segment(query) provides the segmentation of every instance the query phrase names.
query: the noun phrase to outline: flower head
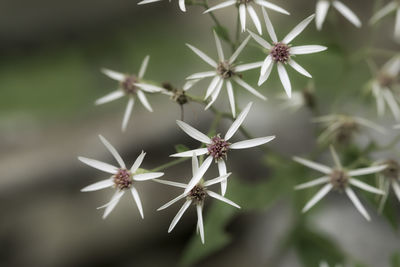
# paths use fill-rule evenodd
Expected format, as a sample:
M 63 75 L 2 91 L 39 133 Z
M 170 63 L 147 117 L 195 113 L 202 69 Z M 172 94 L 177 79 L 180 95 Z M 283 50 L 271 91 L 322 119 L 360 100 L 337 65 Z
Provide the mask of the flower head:
M 379 188 L 385 192 L 381 199 L 379 206 L 379 211 L 382 212 L 390 191 L 391 186 L 398 200 L 400 201 L 400 165 L 397 161 L 390 159 L 382 161 L 379 161 L 375 163 L 377 166 L 386 165 L 387 168 L 377 174 Z
M 374 166 L 352 170 L 347 170 L 343 168 L 337 155 L 333 147 L 331 145 L 330 149 L 333 160 L 336 166 L 332 168 L 300 157 L 294 157 L 295 161 L 305 166 L 323 173 L 324 176 L 309 182 L 304 183 L 296 186 L 295 189 L 298 190 L 307 188 L 323 184 L 325 184 L 305 206 L 302 211 L 305 212 L 311 208 L 329 192 L 335 190 L 342 192 L 344 191 L 353 203 L 359 212 L 369 221 L 370 217 L 351 187 L 354 186 L 366 191 L 377 194 L 384 195 L 385 192 L 369 185 L 354 178 L 353 177 L 375 173 L 382 171 L 387 167 L 386 165 Z
M 330 1 L 332 0 L 318 0 L 316 6 L 316 26 L 318 30 L 321 30 L 327 14 L 328 10 L 331 4 L 339 13 L 340 13 L 351 23 L 358 28 L 360 28 L 362 24 L 360 20 L 354 12 L 344 4 L 340 1 L 336 0 Z
M 387 4 L 374 14 L 370 20 L 370 24 L 374 24 L 376 23 L 384 17 L 392 13 L 396 13 L 395 17 L 394 36 L 395 40 L 400 43 L 400 2 L 395 0 L 393 1 L 392 1 Z
M 160 172 L 146 172 L 142 169 L 139 168 L 142 163 L 146 153 L 142 152 L 138 157 L 130 169 L 128 169 L 117 151 L 103 136 L 99 135 L 101 141 L 111 153 L 118 163 L 120 167 L 116 167 L 112 165 L 92 159 L 83 157 L 77 157 L 80 161 L 92 167 L 111 174 L 109 178 L 93 184 L 86 187 L 81 190 L 83 192 L 95 191 L 111 187 L 115 189 L 115 193 L 109 202 L 98 208 L 105 208 L 105 211 L 103 215 L 103 220 L 110 214 L 126 191 L 130 191 L 142 217 L 144 216 L 141 201 L 138 192 L 134 185 L 136 181 L 143 181 L 158 178 L 164 174 Z
M 288 75 L 284 65 L 288 64 L 299 73 L 307 77 L 311 78 L 311 75 L 301 66 L 297 62 L 293 60 L 293 57 L 297 55 L 314 53 L 323 51 L 327 49 L 326 47 L 318 45 L 292 46 L 291 43 L 295 37 L 297 37 L 313 19 L 315 15 L 310 16 L 301 22 L 295 27 L 280 41 L 278 41 L 274 28 L 264 8 L 262 8 L 267 30 L 273 44 L 271 44 L 256 34 L 250 31 L 249 32 L 255 41 L 268 51 L 268 55 L 265 59 L 261 67 L 260 76 L 258 83 L 259 86 L 265 82 L 269 77 L 273 67 L 273 65 L 277 65 L 279 77 L 287 95 L 289 98 L 291 97 L 292 89 Z

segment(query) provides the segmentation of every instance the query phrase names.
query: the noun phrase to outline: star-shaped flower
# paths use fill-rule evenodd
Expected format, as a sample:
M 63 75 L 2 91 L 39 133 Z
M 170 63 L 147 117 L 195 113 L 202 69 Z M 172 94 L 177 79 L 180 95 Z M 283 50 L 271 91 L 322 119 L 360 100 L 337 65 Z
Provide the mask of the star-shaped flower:
M 133 108 L 135 100 L 135 96 L 137 96 L 145 108 L 151 112 L 153 111 L 148 101 L 144 92 L 148 93 L 152 93 L 159 92 L 158 88 L 152 87 L 140 86 L 139 88 L 138 83 L 142 81 L 144 75 L 149 61 L 149 56 L 146 56 L 141 65 L 138 75 L 126 75 L 112 70 L 106 69 L 102 69 L 102 72 L 110 78 L 119 82 L 119 88 L 111 93 L 97 100 L 96 100 L 95 104 L 98 105 L 110 102 L 120 98 L 124 96 L 128 96 L 128 101 L 122 123 L 122 131 L 125 131 Z
M 253 1 L 257 5 L 263 7 L 273 10 L 286 15 L 289 15 L 289 12 L 282 8 L 268 1 L 262 0 L 229 0 L 210 8 L 203 13 L 205 13 L 231 6 L 236 5 L 238 6 L 239 13 L 239 17 L 241 25 L 242 31 L 246 31 L 246 9 L 250 16 L 259 34 L 262 34 L 262 29 L 260 21 L 254 9 L 251 4 Z
M 395 40 L 400 43 L 400 2 L 395 0 L 390 2 L 379 10 L 373 16 L 370 20 L 370 24 L 374 24 L 383 18 L 391 13 L 396 13 L 395 17 L 394 36 Z
M 117 151 L 103 136 L 99 135 L 99 137 L 102 142 L 110 152 L 119 164 L 119 168 L 107 163 L 84 157 L 77 157 L 80 161 L 92 167 L 112 175 L 109 178 L 85 187 L 80 191 L 85 192 L 94 191 L 111 187 L 115 188 L 115 193 L 109 202 L 98 208 L 105 208 L 105 211 L 103 215 L 103 220 L 108 216 L 118 203 L 121 198 L 128 189 L 131 193 L 136 204 L 143 219 L 143 211 L 141 201 L 138 193 L 134 185 L 136 181 L 143 181 L 157 178 L 163 176 L 164 173 L 160 172 L 146 172 L 142 169 L 139 168 L 144 158 L 146 153 L 142 152 L 135 161 L 131 168 L 127 169 L 126 165 Z
M 311 208 L 329 192 L 333 190 L 344 191 L 353 203 L 359 212 L 369 221 L 370 217 L 351 187 L 354 186 L 371 193 L 384 195 L 385 192 L 369 185 L 354 178 L 353 177 L 375 173 L 382 171 L 388 166 L 384 165 L 376 166 L 351 170 L 344 170 L 334 149 L 330 147 L 332 157 L 335 163 L 335 167 L 331 168 L 327 166 L 298 157 L 294 157 L 295 161 L 305 166 L 323 173 L 324 176 L 309 182 L 304 183 L 296 186 L 295 189 L 298 190 L 307 188 L 323 184 L 325 184 L 305 206 L 301 212 L 306 212 Z
M 400 166 L 398 162 L 394 160 L 386 160 L 384 161 L 377 162 L 377 165 L 387 165 L 387 168 L 385 169 L 381 172 L 377 173 L 379 188 L 385 192 L 385 195 L 382 196 L 379 206 L 379 211 L 382 212 L 390 191 L 391 186 L 398 200 L 400 201 Z
M 326 47 L 318 45 L 292 46 L 290 43 L 299 35 L 312 20 L 315 15 L 310 16 L 301 22 L 295 27 L 280 41 L 278 40 L 271 22 L 264 8 L 262 9 L 268 33 L 273 42 L 272 45 L 268 42 L 256 34 L 249 31 L 254 40 L 260 44 L 264 48 L 268 51 L 268 55 L 265 59 L 261 68 L 258 84 L 259 86 L 265 82 L 269 78 L 273 65 L 277 65 L 279 77 L 288 97 L 290 98 L 292 89 L 290 81 L 286 70 L 284 66 L 286 63 L 294 69 L 301 74 L 307 77 L 311 78 L 311 75 L 301 66 L 297 62 L 293 60 L 294 56 L 298 55 L 314 53 L 323 51 L 327 49 Z
M 355 26 L 359 28 L 363 25 L 362 24 L 358 17 L 356 16 L 354 12 L 350 10 L 347 6 L 340 1 L 334 0 L 318 0 L 316 6 L 316 21 L 315 19 L 317 30 L 321 30 L 327 14 L 329 8 L 331 4 L 332 4 L 335 9 L 340 13 L 350 22 Z
M 261 99 L 266 100 L 266 98 L 241 78 L 240 72 L 241 72 L 257 68 L 261 66 L 263 62 L 259 62 L 237 65 L 236 66 L 235 62 L 241 52 L 248 42 L 251 37 L 246 38 L 232 55 L 229 59 L 225 59 L 224 54 L 220 40 L 214 30 L 214 34 L 218 56 L 218 63 L 194 46 L 187 44 L 187 46 L 209 65 L 213 67 L 212 71 L 201 72 L 190 75 L 187 79 L 197 81 L 204 78 L 213 77 L 213 78 L 206 92 L 205 99 L 210 98 L 212 99 L 206 107 L 207 110 L 216 100 L 225 82 L 226 83 L 226 87 L 233 117 L 236 115 L 234 94 L 233 89 L 232 80 L 239 85 Z
M 159 2 L 163 0 L 144 0 L 140 2 L 139 1 L 138 5 L 148 4 L 150 3 Z M 181 11 L 186 12 L 185 0 L 179 0 L 179 2 L 178 3 L 181 10 Z M 171 0 L 168 1 L 171 2 Z
M 184 213 L 192 203 L 196 206 L 197 216 L 198 217 L 197 228 L 198 232 L 200 233 L 201 241 L 204 245 L 204 232 L 203 219 L 202 212 L 205 200 L 208 196 L 217 199 L 235 207 L 241 209 L 238 205 L 230 200 L 212 191 L 208 190 L 209 186 L 219 183 L 227 179 L 230 175 L 230 173 L 221 176 L 204 182 L 203 178 L 204 172 L 201 171 L 198 165 L 197 157 L 194 154 L 192 157 L 192 171 L 193 177 L 198 176 L 200 171 L 201 172 L 199 181 L 195 185 L 194 187 L 181 183 L 174 182 L 170 181 L 160 180 L 154 180 L 156 181 L 165 184 L 185 189 L 185 192 L 167 203 L 159 208 L 158 211 L 162 210 L 170 206 L 181 199 L 185 198 L 186 200 L 172 221 L 168 230 L 168 234 L 172 231 Z
M 200 168 L 198 174 L 194 176 L 187 186 L 185 193 L 188 193 L 200 180 L 211 164 L 213 160 L 218 164 L 219 174 L 222 176 L 227 173 L 225 161 L 230 150 L 233 149 L 243 149 L 258 146 L 266 143 L 274 139 L 276 136 L 268 136 L 232 143 L 228 142 L 240 127 L 247 115 L 251 107 L 252 103 L 250 102 L 238 116 L 226 133 L 223 138 L 219 133 L 211 138 L 184 122 L 178 120 L 177 123 L 180 128 L 191 137 L 203 143 L 206 147 L 174 154 L 170 157 L 191 157 L 193 153 L 197 156 L 207 154 L 208 156 L 205 160 Z M 226 179 L 221 181 L 221 189 L 222 195 L 225 195 L 227 184 Z

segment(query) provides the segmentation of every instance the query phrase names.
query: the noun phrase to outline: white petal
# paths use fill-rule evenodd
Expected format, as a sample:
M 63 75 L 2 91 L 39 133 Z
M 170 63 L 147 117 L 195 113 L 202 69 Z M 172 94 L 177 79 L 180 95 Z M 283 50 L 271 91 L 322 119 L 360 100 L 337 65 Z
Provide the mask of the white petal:
M 194 154 L 196 153 L 193 153 L 192 158 L 192 175 L 194 176 L 198 171 L 199 167 L 199 163 L 196 155 Z
M 235 72 L 241 72 L 257 68 L 261 67 L 263 63 L 262 61 L 258 62 L 243 64 L 239 65 L 234 68 Z
M 271 49 L 272 46 L 265 40 L 261 37 L 254 33 L 249 30 L 248 31 L 249 33 L 253 39 L 263 47 L 268 50 Z
M 324 22 L 330 5 L 329 1 L 325 0 L 318 0 L 316 6 L 316 18 L 315 20 L 317 29 L 320 30 L 322 29 L 322 26 Z
M 140 91 L 137 91 L 137 94 L 139 99 L 143 105 L 148 111 L 153 112 L 152 108 L 147 99 L 145 95 L 142 91 L 138 90 Z
M 291 98 L 291 90 L 292 90 L 290 81 L 286 70 L 282 63 L 279 62 L 277 65 L 277 66 L 279 77 L 286 93 L 289 98 Z
M 122 129 L 123 133 L 125 131 L 131 114 L 133 109 L 134 103 L 134 98 L 132 97 L 130 97 L 128 101 L 128 103 L 126 107 L 122 123 Z
M 223 85 L 224 81 L 223 79 L 220 79 L 217 85 L 212 93 L 210 99 L 211 97 L 211 100 L 207 105 L 205 108 L 206 111 L 216 100 L 220 92 Z
M 299 190 L 311 187 L 325 183 L 329 182 L 330 178 L 326 176 L 322 176 L 324 177 L 318 178 L 309 182 L 303 183 L 298 185 L 294 187 L 295 190 Z
M 241 125 L 245 119 L 252 105 L 252 102 L 249 102 L 246 106 L 238 116 L 237 118 L 232 124 L 225 135 L 224 139 L 227 141 L 234 135 Z
M 162 1 L 163 0 L 144 0 L 140 2 L 137 4 L 140 5 L 151 3 Z
M 227 92 L 231 109 L 233 119 L 234 118 L 236 117 L 236 112 L 235 101 L 233 89 L 232 84 L 229 80 L 226 83 Z
M 161 91 L 165 91 L 165 89 L 161 87 L 149 84 L 139 83 L 135 83 L 134 85 L 138 87 L 142 90 L 146 92 L 153 93 L 159 92 Z
M 143 150 L 141 153 L 136 159 L 131 168 L 131 172 L 134 173 L 135 173 L 142 163 L 144 158 L 146 154 Z
M 267 8 L 278 12 L 287 15 L 291 14 L 284 9 L 276 5 L 264 0 L 255 0 L 254 2 L 259 5 Z
M 189 44 L 185 44 L 204 61 L 210 65 L 215 68 L 217 68 L 217 63 L 203 52 L 198 49 L 195 47 Z
M 323 51 L 327 49 L 327 47 L 318 45 L 305 45 L 303 46 L 295 46 L 290 48 L 290 54 L 297 55 L 306 54 L 315 53 Z
M 198 148 L 200 149 L 191 150 L 174 154 L 170 155 L 170 157 L 192 157 L 193 153 L 197 156 L 206 154 L 207 152 L 208 154 L 208 149 L 206 148 Z
M 236 83 L 237 83 L 245 89 L 254 95 L 258 97 L 263 100 L 266 100 L 267 98 L 261 94 L 255 89 L 243 80 L 241 78 L 234 76 L 233 78 Z
M 396 196 L 397 196 L 397 197 L 400 202 L 400 186 L 398 182 L 394 181 L 392 181 L 392 187 L 394 191 Z
M 221 78 L 218 74 L 218 76 L 215 76 L 210 83 L 206 91 L 206 94 L 204 99 L 207 99 L 214 91 L 221 80 Z
M 276 136 L 268 136 L 266 137 L 255 138 L 253 139 L 247 140 L 234 143 L 229 147 L 232 149 L 242 149 L 249 148 L 257 146 L 262 145 L 271 141 L 276 138 L 274 137 Z
M 191 200 L 187 200 L 183 205 L 176 215 L 172 221 L 170 226 L 168 230 L 168 233 L 170 233 L 176 225 L 184 213 L 190 205 L 192 201 Z
M 357 197 L 354 192 L 350 187 L 346 187 L 345 190 L 346 193 L 357 209 L 368 221 L 370 221 L 370 217 L 369 215 Z
M 400 110 L 399 106 L 394 97 L 391 91 L 387 89 L 384 89 L 382 93 L 384 98 L 386 101 L 392 113 L 396 120 L 397 121 L 399 121 L 400 119 Z
M 208 186 L 207 187 L 221 182 L 222 181 L 227 179 L 231 174 L 232 173 L 228 173 L 228 174 L 223 175 L 207 181 L 205 183 L 204 181 L 204 186 Z
M 395 39 L 399 44 L 400 40 L 400 7 L 398 7 L 396 13 L 395 21 L 394 34 Z
M 217 163 L 218 163 L 218 165 L 219 175 L 222 176 L 226 175 L 227 172 L 226 167 L 225 161 L 223 159 L 219 159 Z M 225 179 L 221 181 L 221 195 L 224 196 L 226 192 L 227 186 L 227 179 Z
M 398 7 L 398 4 L 394 1 L 392 1 L 390 2 L 374 14 L 370 20 L 370 23 L 373 24 L 377 22 L 379 20 L 393 11 Z
M 85 187 L 82 190 L 81 188 L 81 192 L 86 192 L 99 190 L 110 187 L 114 185 L 113 179 L 112 178 L 108 178 L 110 179 L 103 180 L 90 185 Z
M 325 174 L 329 174 L 333 171 L 332 170 L 330 167 L 311 161 L 310 161 L 306 159 L 298 157 L 293 157 L 293 160 L 305 166 L 310 168 L 321 172 Z
M 162 172 L 154 172 L 150 173 L 145 173 L 133 175 L 133 179 L 136 181 L 142 181 L 149 180 L 153 179 L 158 178 L 164 175 L 164 173 Z
M 207 13 L 215 10 L 224 8 L 230 6 L 234 5 L 236 4 L 236 0 L 229 0 L 214 6 L 210 8 L 203 12 L 206 13 Z
M 124 96 L 124 92 L 121 90 L 116 90 L 118 91 L 114 91 L 100 98 L 95 101 L 95 105 L 99 105 L 113 101 L 120 98 Z
M 337 169 L 342 169 L 342 165 L 338 156 L 336 152 L 336 151 L 332 145 L 330 145 L 330 152 L 333 159 L 335 165 Z
M 311 208 L 319 201 L 331 190 L 333 186 L 329 183 L 330 184 L 327 184 L 318 191 L 316 195 L 314 195 L 312 199 L 308 202 L 302 210 L 303 213 L 307 212 L 310 208 Z
M 121 168 L 126 168 L 126 166 L 123 160 L 115 148 L 101 135 L 99 135 L 99 137 L 101 141 L 106 147 L 110 152 L 119 164 Z
M 258 82 L 258 86 L 261 86 L 269 77 L 273 67 L 273 64 L 270 64 L 268 68 L 267 68 L 265 73 L 264 75 L 260 75 Z
M 239 7 L 239 15 L 242 31 L 243 33 L 246 29 L 246 5 L 244 4 L 240 4 Z
M 254 9 L 251 5 L 247 5 L 247 10 L 257 30 L 260 35 L 262 34 L 262 29 L 260 21 Z
M 282 43 L 287 44 L 288 44 L 303 31 L 312 20 L 315 16 L 314 14 L 305 19 L 301 22 L 289 32 L 286 36 L 282 41 Z
M 148 54 L 144 59 L 141 66 L 138 74 L 138 78 L 141 79 L 143 78 L 147 68 L 150 57 Z
M 228 64 L 232 64 L 237 58 L 247 44 L 251 37 L 250 34 L 240 45 L 235 51 L 230 58 L 228 62 L 230 63 Z
M 199 168 L 197 173 L 193 176 L 191 180 L 188 184 L 184 192 L 184 194 L 186 194 L 190 192 L 190 190 L 192 190 L 194 186 L 196 186 L 210 166 L 212 162 L 213 158 L 212 156 L 208 156 L 201 166 Z
M 214 71 L 205 71 L 207 72 L 202 72 L 193 74 L 187 77 L 186 79 L 201 79 L 209 77 L 212 77 L 218 74 Z
M 171 181 L 156 179 L 155 179 L 152 181 L 159 183 L 168 185 L 180 188 L 186 188 L 187 185 L 185 184 Z
M 186 197 L 186 194 L 182 194 L 178 196 L 170 201 L 159 208 L 156 210 L 158 211 L 162 210 L 170 206 L 178 201 L 183 198 Z M 159 179 L 158 181 L 160 181 Z
M 110 202 L 108 203 L 104 206 L 102 207 L 106 207 L 105 211 L 102 218 L 105 219 L 108 217 L 108 216 L 112 211 L 118 203 L 122 196 L 123 196 L 124 192 L 125 191 L 117 191 L 113 196 Z
M 198 204 L 197 203 L 196 208 L 198 220 L 197 224 L 198 226 L 199 231 L 201 239 L 201 241 L 204 245 L 204 229 L 202 213 L 202 206 Z
M 379 214 L 383 214 L 382 213 L 383 210 L 388 197 L 390 187 L 390 183 L 386 180 L 384 181 L 385 178 L 384 177 L 380 177 L 379 182 L 381 183 L 383 180 L 383 184 L 378 187 L 382 188 L 385 193 L 381 198 L 378 209 Z
M 350 176 L 358 176 L 370 174 L 379 172 L 383 170 L 388 166 L 386 165 L 378 165 L 380 166 L 375 166 L 364 168 L 357 169 L 349 171 L 348 174 Z
M 195 80 L 190 80 L 185 83 L 182 88 L 185 92 L 186 91 L 193 87 L 196 83 L 200 81 L 200 79 L 193 79 Z
M 303 75 L 307 77 L 312 78 L 311 74 L 307 71 L 305 69 L 292 59 L 291 58 L 288 62 L 289 65 L 298 72 Z
M 104 74 L 110 78 L 117 81 L 121 82 L 125 80 L 125 76 L 124 74 L 108 69 L 104 68 L 101 70 L 103 74 Z
M 364 190 L 372 193 L 384 195 L 385 193 L 385 192 L 381 190 L 371 186 L 365 183 L 355 179 L 351 178 L 350 177 L 349 181 L 352 185 Z
M 220 39 L 219 39 L 217 34 L 214 29 L 214 31 L 213 32 L 216 44 L 217 49 L 217 53 L 220 61 L 224 61 L 225 59 L 221 43 Z
M 181 10 L 181 11 L 186 12 L 185 1 L 186 0 L 179 0 L 179 2 L 178 3 Z
M 387 131 L 382 127 L 376 124 L 371 121 L 367 120 L 363 118 L 357 117 L 353 117 L 354 121 L 358 122 L 357 123 L 366 127 L 368 127 L 377 131 L 383 134 L 385 134 Z
M 277 43 L 278 41 L 274 28 L 264 7 L 262 7 L 262 10 L 264 19 L 268 33 L 271 39 L 274 43 Z
M 196 129 L 184 122 L 179 120 L 176 121 L 176 122 L 181 129 L 191 137 L 201 142 L 206 144 L 210 144 L 212 142 L 210 138 Z M 190 156 L 192 156 L 191 154 Z
M 239 208 L 241 207 L 232 201 L 214 192 L 207 190 L 206 191 L 209 196 L 224 202 L 239 209 L 241 209 Z
M 84 157 L 78 157 L 79 160 L 84 163 L 92 167 L 103 171 L 111 174 L 115 174 L 117 172 L 118 168 L 112 165 L 96 160 Z
M 131 191 L 132 195 L 140 213 L 141 217 L 144 218 L 143 210 L 141 202 L 139 195 L 137 191 L 133 186 L 131 189 Z
M 273 63 L 272 58 L 269 54 L 265 59 L 263 63 L 261 68 L 260 75 L 261 76 L 265 75 L 270 67 L 271 67 L 272 63 Z
M 351 11 L 348 7 L 341 2 L 339 1 L 333 1 L 332 3 L 335 8 L 349 21 L 354 25 L 359 28 L 362 25 L 360 20 L 359 19 L 355 14 L 355 13 Z
M 386 74 L 391 76 L 395 76 L 399 75 L 400 69 L 400 56 L 398 55 L 393 57 L 388 61 L 386 62 L 382 68 L 383 71 L 387 73 Z M 400 10 L 400 7 L 399 8 Z

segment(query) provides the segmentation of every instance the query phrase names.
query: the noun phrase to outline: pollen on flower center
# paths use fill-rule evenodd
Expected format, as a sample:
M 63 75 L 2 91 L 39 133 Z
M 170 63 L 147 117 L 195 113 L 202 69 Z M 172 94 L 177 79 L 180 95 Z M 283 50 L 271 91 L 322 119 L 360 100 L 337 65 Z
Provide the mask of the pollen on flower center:
M 392 160 L 388 160 L 383 163 L 387 165 L 387 166 L 382 172 L 384 176 L 390 179 L 399 179 L 399 176 L 400 166 L 396 161 Z
M 272 58 L 276 63 L 278 62 L 285 63 L 289 60 L 290 56 L 290 53 L 289 46 L 283 43 L 279 42 L 277 44 L 276 42 L 272 48 L 271 47 L 270 54 Z
M 200 184 L 197 184 L 189 193 L 187 197 L 189 199 L 195 202 L 193 203 L 196 204 L 202 203 L 207 195 L 206 190 L 206 188 Z
M 114 176 L 114 183 L 117 189 L 118 188 L 120 190 L 129 189 L 132 185 L 133 183 L 132 174 L 129 170 L 120 168 L 116 174 Z
M 226 61 L 223 61 L 218 64 L 217 70 L 218 76 L 219 74 L 222 78 L 227 79 L 231 77 L 235 74 L 233 70 L 231 65 Z
M 334 189 L 340 190 L 344 190 L 345 188 L 348 184 L 349 177 L 347 175 L 343 170 L 334 170 L 330 175 L 330 183 L 332 184 Z
M 134 94 L 136 93 L 138 89 L 134 84 L 138 82 L 136 76 L 132 75 L 131 76 L 127 76 L 124 81 L 121 82 L 121 86 L 125 94 Z
M 209 156 L 210 155 L 216 160 L 223 158 L 226 158 L 229 147 L 231 144 L 220 137 L 220 134 L 219 134 L 210 139 L 212 140 L 211 144 L 208 144 L 207 147 Z

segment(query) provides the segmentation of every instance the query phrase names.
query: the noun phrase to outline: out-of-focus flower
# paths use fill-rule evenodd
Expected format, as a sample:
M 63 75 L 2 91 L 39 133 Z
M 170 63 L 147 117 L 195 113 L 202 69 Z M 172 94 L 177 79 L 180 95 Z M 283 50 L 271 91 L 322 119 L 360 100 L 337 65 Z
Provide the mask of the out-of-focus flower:
M 382 212 L 385 204 L 389 194 L 390 188 L 391 186 L 398 200 L 400 201 L 400 166 L 398 162 L 394 160 L 387 160 L 381 161 L 376 162 L 376 165 L 387 165 L 387 168 L 381 172 L 377 173 L 378 180 L 378 184 L 380 189 L 386 193 L 382 197 L 379 206 L 379 212 Z
M 329 264 L 325 261 L 321 261 L 319 265 L 319 267 L 329 267 Z M 336 267 L 341 267 L 344 265 L 338 264 L 333 265 Z
M 163 1 L 161 0 L 144 0 L 142 1 L 141 1 L 137 4 L 140 5 L 147 4 L 157 2 Z M 185 0 L 179 0 L 179 2 L 178 3 L 181 10 L 181 11 L 186 12 Z M 171 0 L 168 1 L 171 2 Z
M 297 111 L 303 107 L 307 107 L 313 110 L 316 106 L 315 98 L 314 93 L 312 88 L 307 87 L 300 91 L 293 91 L 292 93 L 292 97 L 288 99 L 286 93 L 279 94 L 279 98 L 283 100 L 283 103 L 279 106 L 285 109 L 289 109 L 295 112 Z
M 259 6 L 267 8 L 278 12 L 284 14 L 289 15 L 289 12 L 282 8 L 274 4 L 264 0 L 227 0 L 209 9 L 204 12 L 205 13 L 231 6 L 238 5 L 239 15 L 242 31 L 246 31 L 246 9 L 249 14 L 259 34 L 262 34 L 262 29 L 260 21 L 254 9 L 251 4 L 252 2 Z
M 382 127 L 369 120 L 359 117 L 342 114 L 333 114 L 330 115 L 318 117 L 312 120 L 313 122 L 318 123 L 322 123 L 326 128 L 320 135 L 317 142 L 326 144 L 329 143 L 347 144 L 350 142 L 354 135 L 360 132 L 360 127 L 364 127 L 368 128 L 373 129 L 385 135 L 386 130 Z
M 135 161 L 131 168 L 127 169 L 126 165 L 117 151 L 103 136 L 99 135 L 99 137 L 102 142 L 110 152 L 119 164 L 119 168 L 107 163 L 84 157 L 77 157 L 80 161 L 92 167 L 112 175 L 109 178 L 93 184 L 86 187 L 81 190 L 83 192 L 95 191 L 111 187 L 115 188 L 115 193 L 109 202 L 98 208 L 105 208 L 105 211 L 103 215 L 103 220 L 110 214 L 126 191 L 130 191 L 142 217 L 144 216 L 141 201 L 138 192 L 133 184 L 137 181 L 143 181 L 158 178 L 165 174 L 161 172 L 146 172 L 142 169 L 139 168 L 144 158 L 146 153 L 142 152 Z
M 394 36 L 395 40 L 400 43 L 400 2 L 396 0 L 393 1 L 391 1 L 374 14 L 370 20 L 370 24 L 374 24 L 380 20 L 384 17 L 392 13 L 396 13 L 395 17 Z
M 372 193 L 384 195 L 385 192 L 369 185 L 354 178 L 353 177 L 375 173 L 382 171 L 387 167 L 386 165 L 374 166 L 352 170 L 345 170 L 342 166 L 338 157 L 333 147 L 331 145 L 330 149 L 333 160 L 335 164 L 333 168 L 298 157 L 293 158 L 295 161 L 305 166 L 323 173 L 323 176 L 312 181 L 301 184 L 296 186 L 295 189 L 298 190 L 316 186 L 318 185 L 325 184 L 305 206 L 301 212 L 306 212 L 311 208 L 329 192 L 335 190 L 342 192 L 344 191 L 353 203 L 359 212 L 369 221 L 370 217 L 351 187 L 352 186 L 358 187 L 358 188 Z
M 186 133 L 193 138 L 203 143 L 206 147 L 197 149 L 174 154 L 170 157 L 191 157 L 193 153 L 197 156 L 207 154 L 208 156 L 200 168 L 201 172 L 194 176 L 187 186 L 185 193 L 188 193 L 200 180 L 211 164 L 213 160 L 218 164 L 219 174 L 222 176 L 227 173 L 225 161 L 227 157 L 229 150 L 234 149 L 243 149 L 258 146 L 266 143 L 274 139 L 276 136 L 268 136 L 232 143 L 228 142 L 240 127 L 247 115 L 251 107 L 252 103 L 250 102 L 238 116 L 226 133 L 224 137 L 218 134 L 211 138 L 184 122 L 182 121 L 177 121 L 178 126 Z M 221 181 L 221 189 L 222 195 L 225 195 L 227 184 L 226 179 Z
M 291 43 L 307 26 L 311 22 L 315 15 L 310 16 L 301 22 L 295 27 L 280 41 L 278 40 L 271 22 L 264 8 L 263 9 L 263 13 L 268 33 L 272 41 L 272 45 L 256 34 L 250 31 L 249 32 L 256 42 L 257 42 L 268 51 L 268 55 L 265 59 L 261 68 L 258 84 L 259 86 L 265 82 L 269 77 L 272 69 L 275 64 L 277 66 L 279 77 L 287 95 L 290 99 L 292 88 L 288 75 L 284 65 L 288 64 L 299 73 L 307 77 L 311 78 L 311 75 L 292 58 L 296 55 L 309 54 L 323 51 L 327 49 L 327 47 L 318 45 L 314 45 L 296 46 L 292 47 Z
M 137 85 L 141 82 L 146 70 L 150 56 L 146 56 L 143 61 L 139 71 L 138 75 L 126 75 L 112 70 L 106 69 L 102 69 L 102 72 L 110 78 L 119 82 L 119 88 L 111 93 L 97 100 L 96 100 L 95 104 L 98 105 L 110 102 L 120 98 L 124 96 L 128 96 L 128 103 L 126 107 L 125 112 L 122 123 L 122 131 L 125 131 L 133 108 L 136 95 L 140 101 L 147 110 L 151 112 L 153 111 L 148 101 L 144 92 L 148 93 L 152 93 L 159 92 L 159 88 L 143 85 Z
M 198 49 L 191 45 L 187 44 L 187 46 L 203 60 L 214 69 L 211 71 L 201 72 L 190 75 L 187 79 L 197 81 L 204 78 L 213 77 L 211 82 L 206 91 L 205 99 L 211 99 L 206 108 L 207 109 L 215 102 L 225 82 L 233 117 L 236 117 L 235 102 L 232 80 L 233 81 L 248 91 L 261 99 L 266 100 L 266 98 L 241 78 L 240 72 L 241 72 L 257 68 L 261 66 L 263 62 L 259 62 L 237 65 L 235 64 L 236 60 L 250 39 L 250 35 L 246 38 L 231 56 L 229 59 L 225 59 L 225 58 L 221 43 L 215 31 L 214 34 L 217 50 L 218 58 L 218 63 Z
M 318 0 L 316 6 L 316 21 L 315 19 L 317 30 L 321 30 L 327 14 L 329 8 L 331 4 L 332 4 L 335 9 L 340 13 L 350 22 L 355 26 L 359 28 L 363 25 L 362 24 L 360 20 L 354 12 L 344 4 L 340 1 L 334 0 L 335 1 L 327 0 Z
M 204 245 L 204 234 L 203 217 L 202 212 L 204 204 L 205 199 L 209 196 L 224 202 L 237 208 L 241 208 L 237 204 L 226 198 L 212 191 L 208 190 L 209 186 L 219 183 L 225 180 L 229 177 L 231 173 L 226 174 L 216 178 L 206 181 L 203 180 L 204 172 L 199 167 L 197 158 L 193 153 L 192 158 L 192 172 L 193 178 L 200 175 L 200 178 L 194 187 L 181 183 L 163 180 L 156 180 L 154 181 L 172 186 L 185 189 L 185 192 L 181 194 L 164 205 L 159 208 L 158 211 L 166 208 L 170 206 L 181 199 L 185 198 L 186 200 L 172 221 L 168 230 L 168 233 L 172 231 L 184 213 L 191 204 L 194 204 L 196 208 L 198 220 L 197 223 L 197 229 L 200 234 L 201 240 Z

